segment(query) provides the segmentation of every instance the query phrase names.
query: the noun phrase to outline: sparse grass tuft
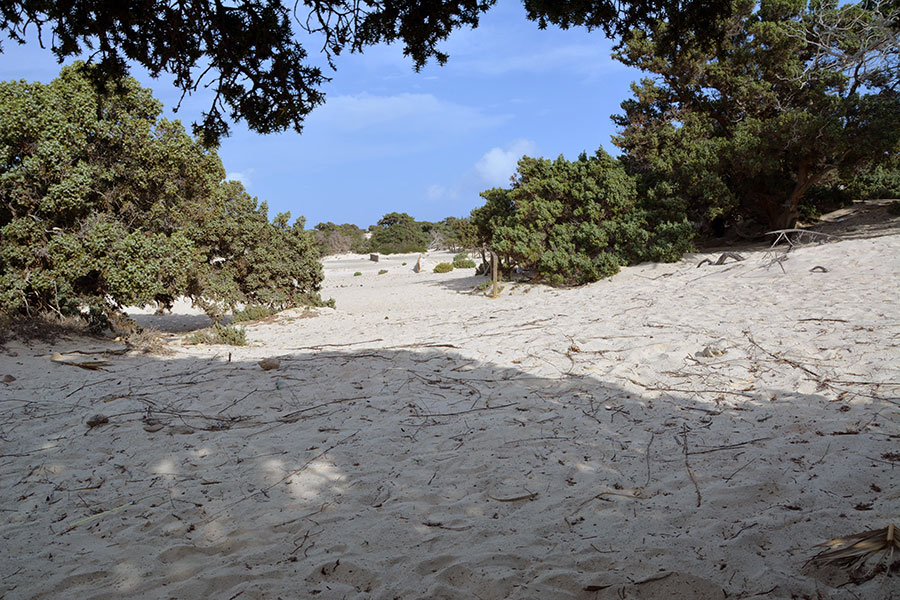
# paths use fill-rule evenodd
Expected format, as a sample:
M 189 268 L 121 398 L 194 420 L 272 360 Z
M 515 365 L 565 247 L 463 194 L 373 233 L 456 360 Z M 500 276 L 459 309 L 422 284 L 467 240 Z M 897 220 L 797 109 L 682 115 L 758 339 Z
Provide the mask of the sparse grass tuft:
M 381 269 L 378 273 L 378 275 L 382 275 L 387 273 L 389 271 L 385 269 Z
M 139 332 L 133 333 L 126 337 L 125 341 L 137 351 L 146 354 L 166 355 L 173 353 L 163 338 L 164 334 L 156 330 L 144 328 Z
M 354 273 L 353 276 L 361 276 L 362 274 L 363 273 L 358 271 Z

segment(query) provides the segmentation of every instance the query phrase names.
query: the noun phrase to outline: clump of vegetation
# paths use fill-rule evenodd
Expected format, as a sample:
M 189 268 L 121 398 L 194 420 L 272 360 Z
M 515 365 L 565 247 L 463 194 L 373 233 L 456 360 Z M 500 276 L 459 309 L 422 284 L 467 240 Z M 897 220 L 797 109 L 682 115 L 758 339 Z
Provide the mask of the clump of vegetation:
M 322 256 L 352 252 L 357 253 L 365 253 L 368 245 L 364 230 L 353 224 L 345 224 L 337 225 L 331 222 L 317 224 L 313 232 L 314 242 Z
M 269 307 L 258 305 L 246 306 L 243 310 L 234 311 L 231 323 L 235 323 L 260 320 L 276 313 L 278 311 L 275 311 Z
M 865 200 L 870 199 L 893 199 L 900 198 L 900 147 L 898 147 L 891 158 L 887 163 L 874 166 L 857 174 L 850 180 L 847 191 L 853 198 Z
M 461 252 L 455 255 L 452 263 L 455 268 L 475 268 L 476 265 L 474 261 L 468 258 L 468 252 Z
M 380 269 L 382 270 L 379 270 L 378 275 L 382 275 L 388 273 L 388 270 L 384 269 Z
M 433 269 L 433 272 L 438 273 L 444 273 L 451 272 L 454 268 L 453 264 L 447 262 L 437 263 Z
M 125 306 L 170 305 L 176 297 L 187 296 L 214 318 L 241 304 L 257 304 L 277 309 L 306 304 L 321 304 L 322 268 L 302 218 L 289 226 L 289 214 L 280 214 L 270 223 L 266 205 L 247 195 L 239 182 L 223 182 L 226 174 L 216 153 L 188 136 L 179 122 L 160 118 L 163 106 L 131 77 L 98 88 L 92 76 L 95 67 L 77 63 L 63 68 L 58 78 L 50 83 L 0 82 L 0 190 L 0 312 L 14 319 L 30 319 L 44 313 L 83 317 L 95 332 L 110 327 L 110 318 Z
M 372 236 L 369 242 L 368 252 L 383 254 L 397 254 L 417 252 L 424 252 L 428 244 L 428 236 L 423 230 L 421 224 L 417 222 L 409 214 L 392 212 L 386 215 L 378 221 L 377 225 L 371 227 Z
M 705 224 L 717 219 L 734 222 L 751 222 L 768 229 L 792 228 L 801 214 L 802 199 L 815 187 L 836 176 L 844 183 L 862 169 L 869 177 L 857 177 L 857 196 L 876 197 L 897 188 L 878 166 L 897 156 L 900 137 L 900 104 L 897 93 L 900 76 L 895 58 L 882 59 L 883 47 L 896 47 L 896 30 L 874 24 L 891 20 L 884 3 L 750 2 L 739 4 L 733 14 L 711 24 L 725 32 L 720 43 L 703 46 L 688 37 L 678 53 L 666 53 L 667 23 L 626 36 L 615 55 L 623 64 L 641 69 L 649 74 L 633 87 L 635 97 L 622 103 L 624 115 L 613 117 L 622 130 L 615 142 L 623 152 L 623 161 L 629 173 L 638 177 L 647 205 L 659 213 Z
M 362 272 L 356 271 L 358 272 L 354 272 L 353 276 L 362 276 Z
M 502 269 L 508 272 L 514 265 L 531 271 L 552 285 L 576 285 L 589 283 L 617 273 L 620 265 L 649 260 L 675 261 L 691 248 L 692 228 L 686 220 L 673 222 L 651 218 L 651 213 L 639 205 L 635 181 L 617 160 L 600 150 L 593 158 L 583 155 L 574 163 L 560 157 L 554 161 L 524 157 L 519 161 L 518 170 L 511 189 L 491 189 L 481 194 L 488 202 L 473 212 L 472 219 L 478 229 L 481 241 L 502 257 Z
M 244 328 L 231 325 L 223 325 L 217 322 L 212 327 L 194 332 L 184 339 L 186 344 L 197 344 L 220 345 L 243 346 L 247 344 L 246 336 L 246 332 Z

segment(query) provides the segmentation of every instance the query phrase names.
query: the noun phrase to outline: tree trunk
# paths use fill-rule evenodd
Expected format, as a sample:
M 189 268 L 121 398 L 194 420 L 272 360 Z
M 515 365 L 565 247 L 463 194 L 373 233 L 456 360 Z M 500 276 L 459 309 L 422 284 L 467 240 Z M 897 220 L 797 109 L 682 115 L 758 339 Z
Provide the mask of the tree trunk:
M 768 214 L 769 227 L 773 230 L 790 229 L 794 228 L 799 216 L 799 209 L 798 202 L 794 203 L 793 199 L 789 199 L 783 203 L 779 203 L 774 198 L 769 205 Z
M 771 198 L 767 205 L 767 214 L 770 227 L 775 230 L 795 228 L 799 215 L 799 202 L 803 195 L 828 172 L 829 169 L 810 175 L 808 163 L 801 163 L 797 170 L 795 185 L 788 197 L 780 204 L 776 198 Z

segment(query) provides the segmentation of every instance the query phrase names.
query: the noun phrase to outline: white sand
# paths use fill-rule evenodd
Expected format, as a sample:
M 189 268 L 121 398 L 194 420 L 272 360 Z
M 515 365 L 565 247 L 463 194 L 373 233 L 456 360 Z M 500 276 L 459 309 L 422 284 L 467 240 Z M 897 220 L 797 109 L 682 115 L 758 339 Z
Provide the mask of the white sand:
M 253 345 L 243 348 L 186 346 L 173 341 L 173 355 L 109 355 L 103 372 L 49 361 L 52 351 L 77 362 L 105 357 L 72 353 L 122 347 L 83 339 L 8 345 L 0 351 L 0 374 L 17 378 L 0 386 L 0 598 L 405 598 L 899 598 L 900 576 L 879 575 L 856 585 L 841 569 L 803 566 L 819 542 L 900 521 L 900 235 L 800 248 L 779 267 L 765 251 L 745 253 L 747 261 L 697 268 L 700 254 L 676 264 L 629 267 L 610 280 L 573 290 L 508 284 L 498 300 L 472 293 L 473 271 L 413 274 L 414 256 L 392 257 L 376 264 L 363 257 L 328 258 L 325 296 L 337 299 L 337 310 L 291 311 L 246 328 Z M 201 321 L 187 313 L 165 318 L 178 329 Z M 280 358 L 281 369 L 264 372 L 255 362 L 266 357 Z M 85 422 L 99 412 L 110 422 L 90 429 Z

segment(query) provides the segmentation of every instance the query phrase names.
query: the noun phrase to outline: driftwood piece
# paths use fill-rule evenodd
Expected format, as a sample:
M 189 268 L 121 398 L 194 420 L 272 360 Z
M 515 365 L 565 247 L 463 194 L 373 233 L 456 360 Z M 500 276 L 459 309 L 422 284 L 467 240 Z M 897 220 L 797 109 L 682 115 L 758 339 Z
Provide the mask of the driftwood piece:
M 717 266 L 724 265 L 728 258 L 738 261 L 742 261 L 746 259 L 739 254 L 732 252 L 725 252 L 714 262 L 710 259 L 705 259 L 699 262 L 697 266 L 698 268 L 706 263 Z
M 791 248 L 806 243 L 815 243 L 820 244 L 835 241 L 841 241 L 844 239 L 835 235 L 814 231 L 802 229 L 784 229 L 767 232 L 765 235 L 778 235 L 770 247 L 775 248 L 783 239 Z
M 380 258 L 378 254 L 370 254 L 370 261 L 377 262 L 379 262 Z
M 878 530 L 866 531 L 831 540 L 817 546 L 826 549 L 810 559 L 807 563 L 817 566 L 835 565 L 854 571 L 860 570 L 871 558 L 880 556 L 880 560 L 870 569 L 872 573 L 879 564 L 884 564 L 889 570 L 895 552 L 900 550 L 900 530 L 891 522 L 887 527 Z

